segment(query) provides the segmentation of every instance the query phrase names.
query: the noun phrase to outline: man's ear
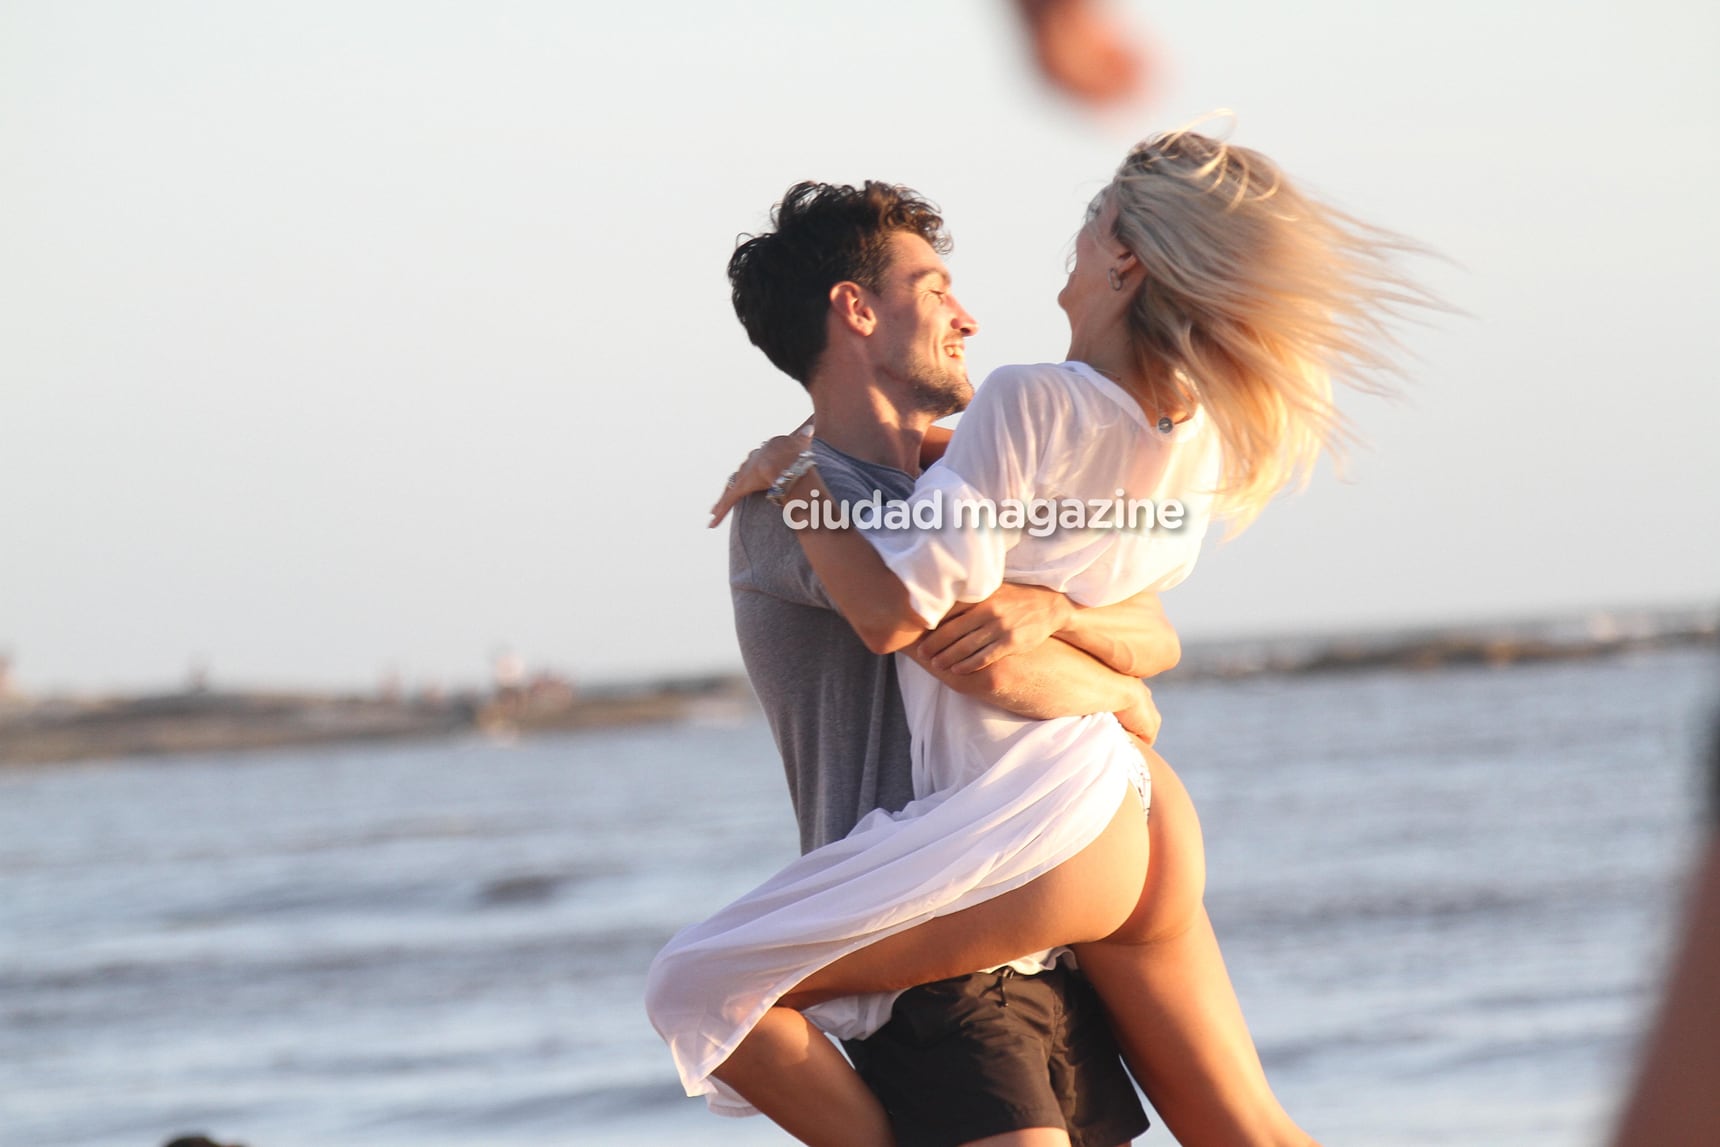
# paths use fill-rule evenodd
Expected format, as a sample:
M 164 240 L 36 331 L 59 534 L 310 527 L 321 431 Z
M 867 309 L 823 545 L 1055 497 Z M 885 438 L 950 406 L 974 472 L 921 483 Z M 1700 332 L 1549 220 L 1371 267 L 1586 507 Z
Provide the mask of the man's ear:
M 864 290 L 857 284 L 851 281 L 841 281 L 832 286 L 829 295 L 832 313 L 839 323 L 862 336 L 869 336 L 877 326 L 877 316 L 867 300 Z

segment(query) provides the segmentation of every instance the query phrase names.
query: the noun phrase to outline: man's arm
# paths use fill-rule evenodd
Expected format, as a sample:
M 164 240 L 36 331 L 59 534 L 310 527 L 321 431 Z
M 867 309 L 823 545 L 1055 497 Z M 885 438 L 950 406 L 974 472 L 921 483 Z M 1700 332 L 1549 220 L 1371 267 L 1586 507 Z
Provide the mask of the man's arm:
M 1151 677 L 1173 668 L 1180 659 L 1180 639 L 1165 615 L 1157 591 L 1146 591 L 1133 597 L 1109 606 L 1091 607 L 1073 606 L 1069 623 L 1054 636 L 1092 655 L 1112 669 L 1136 677 Z
M 1039 586 L 1006 584 L 985 601 L 953 610 L 937 628 L 921 638 L 916 648 L 924 652 L 929 668 L 968 675 L 1040 647 L 1051 636 L 1087 653 L 1115 671 L 1136 678 L 1156 675 L 1174 666 L 1180 658 L 1180 641 L 1164 614 L 1157 594 L 1149 591 L 1106 607 L 1080 607 L 1060 593 Z
M 1044 719 L 1112 712 L 1130 732 L 1151 743 L 1158 733 L 1160 719 L 1149 690 L 1139 678 L 1111 670 L 1090 655 L 1062 641 L 1048 639 L 1034 649 L 993 662 L 976 672 L 957 673 L 935 666 L 917 644 L 905 651 L 947 687 L 968 696 L 979 698 L 1024 717 Z

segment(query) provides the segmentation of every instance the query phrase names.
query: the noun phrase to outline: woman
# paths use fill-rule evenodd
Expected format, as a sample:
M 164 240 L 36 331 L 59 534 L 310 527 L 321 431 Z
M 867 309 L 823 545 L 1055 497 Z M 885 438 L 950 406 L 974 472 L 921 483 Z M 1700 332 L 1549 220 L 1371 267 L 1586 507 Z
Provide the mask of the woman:
M 808 854 L 753 893 L 676 937 L 654 965 L 647 1006 L 674 1052 L 689 1092 L 771 1098 L 772 1113 L 804 1096 L 804 1119 L 788 1127 L 805 1138 L 836 1122 L 830 1142 L 889 1142 L 842 1060 L 795 1009 L 822 1004 L 820 1025 L 852 1037 L 878 1025 L 889 1002 L 876 994 L 1000 964 L 1033 951 L 1069 943 L 1110 1012 L 1127 1060 L 1179 1141 L 1193 1143 L 1307 1143 L 1268 1089 L 1200 901 L 1204 881 L 1198 825 L 1185 792 L 1161 760 L 1132 741 L 1111 714 L 1042 722 L 1019 719 L 953 693 L 903 658 L 899 667 L 915 746 L 916 801 L 896 817 L 871 816 L 846 839 Z M 1241 526 L 1308 465 L 1338 429 L 1328 377 L 1383 363 L 1367 340 L 1381 333 L 1381 305 L 1419 299 L 1389 268 L 1390 239 L 1296 193 L 1259 154 L 1180 131 L 1137 146 L 1093 206 L 1060 301 L 1072 324 L 1069 363 L 997 371 L 974 399 L 939 465 L 921 477 L 914 498 L 944 506 L 944 526 L 889 535 L 810 529 L 799 536 L 830 597 L 875 650 L 901 649 L 933 627 L 956 602 L 986 597 L 1005 579 L 1045 584 L 1091 606 L 1174 585 L 1191 569 L 1206 523 L 1216 515 Z M 1117 499 L 1184 505 L 1181 530 L 961 528 L 952 506 L 1053 498 L 1086 504 Z M 829 494 L 803 466 L 787 495 L 812 501 Z

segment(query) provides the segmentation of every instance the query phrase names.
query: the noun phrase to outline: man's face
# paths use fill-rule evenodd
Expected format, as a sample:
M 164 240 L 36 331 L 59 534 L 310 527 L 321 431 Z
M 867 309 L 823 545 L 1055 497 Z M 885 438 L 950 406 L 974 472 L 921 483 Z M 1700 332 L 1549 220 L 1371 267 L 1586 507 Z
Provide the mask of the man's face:
M 918 408 L 941 416 L 964 409 L 973 394 L 965 363 L 965 339 L 978 331 L 977 321 L 961 306 L 951 291 L 951 276 L 941 257 L 923 238 L 908 232 L 896 232 L 890 237 L 891 259 L 880 290 L 872 297 L 879 323 L 873 336 L 878 372 L 903 385 Z

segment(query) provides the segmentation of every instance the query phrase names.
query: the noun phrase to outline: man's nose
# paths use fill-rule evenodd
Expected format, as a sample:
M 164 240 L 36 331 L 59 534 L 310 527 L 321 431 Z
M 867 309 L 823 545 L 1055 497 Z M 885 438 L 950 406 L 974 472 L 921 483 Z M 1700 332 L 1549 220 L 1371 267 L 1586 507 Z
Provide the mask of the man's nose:
M 970 337 L 976 334 L 979 328 L 978 321 L 952 296 L 950 301 L 956 312 L 952 319 L 952 325 L 966 337 Z

